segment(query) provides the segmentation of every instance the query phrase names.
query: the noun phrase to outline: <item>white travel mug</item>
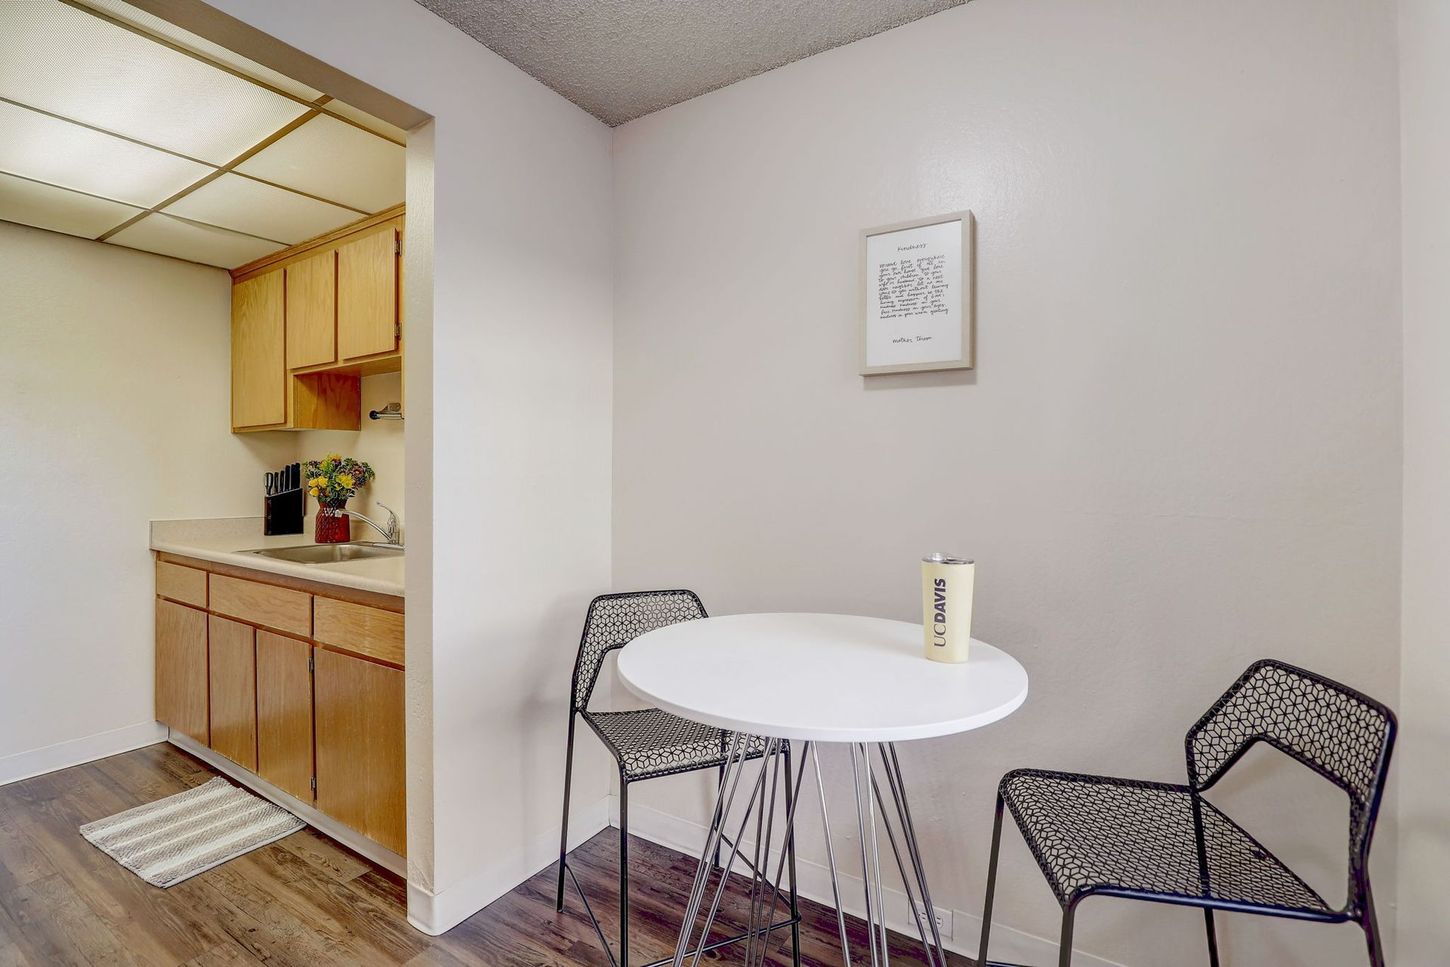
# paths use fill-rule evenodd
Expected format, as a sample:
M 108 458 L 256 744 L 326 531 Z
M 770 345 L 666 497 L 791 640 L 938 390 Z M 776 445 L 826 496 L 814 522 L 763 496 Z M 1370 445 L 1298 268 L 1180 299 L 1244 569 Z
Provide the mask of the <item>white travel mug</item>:
M 932 660 L 953 663 L 967 662 L 969 656 L 975 567 L 973 561 L 934 552 L 921 560 L 924 645 L 926 657 Z

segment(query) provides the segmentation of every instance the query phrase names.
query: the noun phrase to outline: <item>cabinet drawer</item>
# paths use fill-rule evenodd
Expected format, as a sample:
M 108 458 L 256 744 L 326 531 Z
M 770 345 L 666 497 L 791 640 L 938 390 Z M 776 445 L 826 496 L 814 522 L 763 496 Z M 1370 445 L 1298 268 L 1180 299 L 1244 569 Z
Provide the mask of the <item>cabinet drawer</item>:
M 221 575 L 212 575 L 210 586 L 211 610 L 250 623 L 302 636 L 310 636 L 312 629 L 312 596 L 304 592 L 262 584 Z
M 400 666 L 404 664 L 404 619 L 402 614 L 318 596 L 315 600 L 315 630 L 313 636 L 318 642 Z
M 158 561 L 155 566 L 155 588 L 157 596 L 205 608 L 207 603 L 207 572 L 184 566 Z

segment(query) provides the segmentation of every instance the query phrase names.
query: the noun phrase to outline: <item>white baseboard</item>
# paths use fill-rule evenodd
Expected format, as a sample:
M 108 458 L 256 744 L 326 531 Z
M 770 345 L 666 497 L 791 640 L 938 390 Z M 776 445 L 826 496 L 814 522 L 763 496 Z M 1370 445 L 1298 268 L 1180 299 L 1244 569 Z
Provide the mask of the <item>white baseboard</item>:
M 704 825 L 640 804 L 630 803 L 630 833 L 677 851 L 698 856 L 704 845 L 707 831 Z M 991 946 L 991 959 L 1024 964 L 1047 964 L 1058 962 L 1058 942 L 1008 927 L 994 918 Z M 822 864 L 798 858 L 798 888 L 800 895 L 830 907 L 834 905 L 828 868 Z M 942 938 L 946 948 L 970 958 L 977 956 L 982 922 L 980 915 L 952 909 L 954 925 L 953 938 Z M 909 937 L 917 937 L 905 893 L 894 889 L 885 888 L 887 927 Z M 864 918 L 864 882 L 857 876 L 842 873 L 838 876 L 844 904 L 848 913 Z M 1080 967 L 1124 967 L 1117 963 L 1075 948 L 1073 962 Z M 617 797 L 611 797 L 611 825 L 618 825 Z M 780 858 L 777 850 L 773 863 Z
M 180 733 L 172 732 L 169 737 L 170 742 L 225 775 L 292 813 L 309 825 L 374 863 L 401 876 L 407 876 L 406 859 L 362 835 L 205 746 Z
M 152 745 L 165 740 L 168 729 L 156 722 L 146 722 L 76 739 L 33 750 L 13 754 L 0 758 L 0 786 Z
M 443 891 L 434 893 L 410 882 L 408 886 L 408 921 L 417 929 L 432 936 L 441 935 L 507 893 L 543 869 L 557 862 L 560 830 L 552 827 L 507 856 L 499 858 L 488 868 Z M 609 826 L 611 796 L 607 796 L 571 813 L 568 849 L 574 849 Z

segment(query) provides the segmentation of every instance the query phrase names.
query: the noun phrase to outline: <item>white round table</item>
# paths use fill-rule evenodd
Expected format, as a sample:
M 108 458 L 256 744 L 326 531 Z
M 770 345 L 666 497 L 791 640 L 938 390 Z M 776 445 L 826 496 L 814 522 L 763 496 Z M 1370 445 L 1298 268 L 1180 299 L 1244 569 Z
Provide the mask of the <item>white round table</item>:
M 786 812 L 782 844 L 793 844 L 795 812 L 807 762 L 814 766 L 845 966 L 851 964 L 816 743 L 839 743 L 849 746 L 866 889 L 866 907 L 872 966 L 887 963 L 878 827 L 885 829 L 930 965 L 946 964 L 934 918 L 917 912 L 931 909 L 930 895 L 894 742 L 962 733 L 998 721 L 1020 707 L 1028 695 L 1028 675 L 1015 659 L 993 646 L 973 640 L 966 664 L 943 664 L 925 659 L 921 625 L 877 618 L 826 614 L 745 614 L 701 619 L 667 626 L 641 635 L 624 647 L 618 662 L 618 677 L 634 694 L 669 712 L 732 733 L 715 812 L 686 910 L 674 964 L 684 964 L 721 843 L 731 847 L 700 936 L 707 938 L 752 813 L 757 818 L 754 850 L 751 929 L 760 924 L 765 941 L 746 946 L 747 963 L 764 960 L 786 857 L 794 851 L 781 848 L 773 884 L 767 876 L 773 831 L 775 789 L 789 740 L 797 742 L 799 769 L 785 774 Z M 746 781 L 743 813 L 734 836 L 727 836 L 747 759 L 762 757 L 761 742 L 750 743 L 749 736 L 762 736 L 764 765 L 754 782 Z

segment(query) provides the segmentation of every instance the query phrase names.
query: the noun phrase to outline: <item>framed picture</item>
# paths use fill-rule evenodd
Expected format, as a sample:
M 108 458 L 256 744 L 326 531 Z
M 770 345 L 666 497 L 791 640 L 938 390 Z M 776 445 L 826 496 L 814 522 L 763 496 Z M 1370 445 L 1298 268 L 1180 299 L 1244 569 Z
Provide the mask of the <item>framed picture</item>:
M 862 375 L 973 368 L 974 363 L 972 213 L 966 211 L 870 229 L 861 233 L 861 315 Z

